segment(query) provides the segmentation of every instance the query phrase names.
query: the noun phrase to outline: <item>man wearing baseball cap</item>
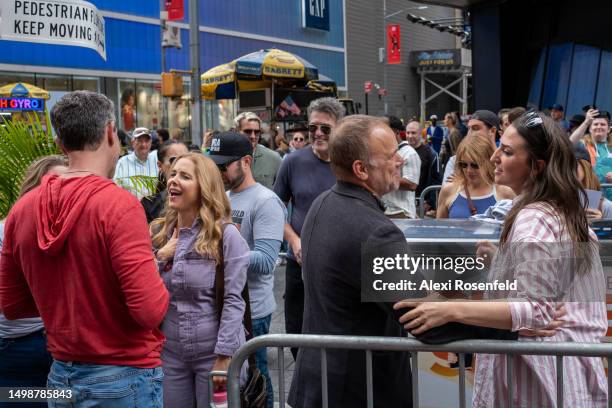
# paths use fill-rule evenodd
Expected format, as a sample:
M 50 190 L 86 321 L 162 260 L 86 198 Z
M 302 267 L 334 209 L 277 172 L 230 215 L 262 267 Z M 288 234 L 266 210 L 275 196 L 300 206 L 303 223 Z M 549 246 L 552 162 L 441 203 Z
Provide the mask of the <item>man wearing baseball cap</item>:
M 549 107 L 550 113 L 551 118 L 561 126 L 565 131 L 569 130 L 570 126 L 569 122 L 564 119 L 564 109 L 563 105 L 556 103 Z
M 212 137 L 209 156 L 217 165 L 222 175 L 232 210 L 232 220 L 249 246 L 250 250 L 250 259 L 247 275 L 254 337 L 268 334 L 271 322 L 271 317 L 276 307 L 273 291 L 275 264 L 283 237 L 286 213 L 284 204 L 274 192 L 254 180 L 252 169 L 253 153 L 253 145 L 245 135 L 234 132 L 224 132 Z M 272 408 L 274 399 L 272 385 L 268 370 L 266 347 L 256 352 L 257 367 L 267 379 L 267 406 Z
M 157 151 L 151 151 L 152 143 L 151 131 L 144 127 L 138 127 L 131 133 L 131 144 L 133 151 L 120 159 L 117 164 L 113 180 L 120 186 L 126 189 L 135 195 L 140 199 L 146 196 L 152 195 L 154 191 L 133 181 L 128 177 L 139 176 L 158 177 L 157 155 Z
M 468 123 L 468 136 L 473 135 L 486 138 L 495 146 L 497 145 L 496 139 L 500 125 L 500 121 L 498 115 L 488 110 L 477 110 L 471 117 Z M 452 181 L 452 177 L 454 173 L 454 168 L 456 156 L 452 156 L 447 163 L 444 173 L 443 181 L 443 185 Z

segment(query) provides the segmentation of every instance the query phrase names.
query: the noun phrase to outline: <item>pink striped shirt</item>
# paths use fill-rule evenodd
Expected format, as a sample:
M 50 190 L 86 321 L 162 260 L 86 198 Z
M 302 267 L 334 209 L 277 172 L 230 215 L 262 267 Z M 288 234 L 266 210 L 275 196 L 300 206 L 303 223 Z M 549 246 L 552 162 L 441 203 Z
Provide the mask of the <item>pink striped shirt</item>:
M 505 274 L 504 278 L 517 278 L 518 288 L 516 292 L 504 294 L 505 298 L 521 300 L 509 303 L 512 319 L 512 331 L 545 328 L 554 318 L 556 304 L 533 295 L 539 290 L 553 292 L 558 286 L 560 276 L 556 276 L 555 259 L 550 253 L 558 248 L 550 243 L 570 242 L 568 234 L 561 229 L 562 225 L 555 212 L 545 204 L 538 203 L 527 206 L 517 215 L 507 243 L 531 242 L 525 247 L 538 253 L 523 251 L 510 261 L 499 261 L 506 267 L 496 273 Z M 567 314 L 563 319 L 565 323 L 553 337 L 539 337 L 519 336 L 519 341 L 554 342 L 582 342 L 599 343 L 605 335 L 608 327 L 605 299 L 605 281 L 600 258 L 596 256 L 589 272 L 573 275 L 572 290 L 576 292 L 589 293 L 588 302 L 565 302 Z M 512 407 L 556 407 L 556 358 L 552 356 L 537 356 L 513 355 Z M 564 407 L 607 407 L 607 383 L 601 358 L 564 357 Z M 507 356 L 481 354 L 477 356 L 474 383 L 473 407 L 508 407 L 508 386 L 506 378 Z M 576 295 L 570 299 L 577 299 Z

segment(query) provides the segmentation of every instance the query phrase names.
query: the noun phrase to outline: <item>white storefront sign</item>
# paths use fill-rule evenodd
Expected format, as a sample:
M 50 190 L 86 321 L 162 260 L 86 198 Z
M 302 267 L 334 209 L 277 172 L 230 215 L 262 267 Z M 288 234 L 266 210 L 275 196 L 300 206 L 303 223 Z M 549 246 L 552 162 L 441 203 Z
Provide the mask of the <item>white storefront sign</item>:
M 80 0 L 0 0 L 0 40 L 5 40 L 29 42 L 86 47 L 95 50 L 106 61 L 105 26 L 104 18 L 95 6 L 88 2 Z

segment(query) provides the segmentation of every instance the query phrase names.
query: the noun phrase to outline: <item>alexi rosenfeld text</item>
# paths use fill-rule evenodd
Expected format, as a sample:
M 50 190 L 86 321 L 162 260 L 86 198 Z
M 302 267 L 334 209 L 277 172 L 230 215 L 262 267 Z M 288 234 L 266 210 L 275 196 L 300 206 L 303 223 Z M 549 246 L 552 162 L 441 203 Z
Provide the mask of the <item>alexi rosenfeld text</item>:
M 423 254 L 416 257 L 405 254 L 398 254 L 392 257 L 374 257 L 372 261 L 372 274 L 381 275 L 388 271 L 401 272 L 404 277 L 406 272 L 413 276 L 418 270 L 426 275 L 426 271 L 445 272 L 454 272 L 458 278 L 444 280 L 426 279 L 422 278 L 415 281 L 404 279 L 389 282 L 381 279 L 372 280 L 373 290 L 378 291 L 505 291 L 517 289 L 517 280 L 482 282 L 466 281 L 460 277 L 467 272 L 473 271 L 479 273 L 486 268 L 485 258 L 481 257 L 474 257 L 470 256 L 462 257 L 427 256 Z

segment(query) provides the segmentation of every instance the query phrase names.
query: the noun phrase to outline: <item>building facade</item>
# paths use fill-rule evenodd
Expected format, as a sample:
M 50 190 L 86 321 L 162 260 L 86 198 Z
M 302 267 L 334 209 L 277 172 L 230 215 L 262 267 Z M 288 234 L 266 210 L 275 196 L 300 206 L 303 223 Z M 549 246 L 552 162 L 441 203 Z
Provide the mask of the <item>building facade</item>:
M 173 133 L 182 134 L 184 140 L 190 140 L 191 106 L 189 99 L 189 76 L 185 77 L 185 90 L 183 98 L 162 98 L 160 79 L 162 57 L 159 0 L 88 0 L 100 10 L 105 18 L 107 57 L 106 62 L 94 51 L 88 48 L 0 40 L 0 86 L 14 82 L 26 82 L 40 87 L 50 92 L 49 108 L 64 94 L 73 90 L 83 89 L 102 92 L 115 101 L 119 126 L 128 131 L 140 125 L 154 129 L 166 126 Z M 336 81 L 340 90 L 346 90 L 346 78 L 344 18 L 344 5 L 342 0 L 322 0 L 314 2 L 307 0 L 268 0 L 264 1 L 238 0 L 229 1 L 199 0 L 200 14 L 199 18 L 200 60 L 202 72 L 246 54 L 265 48 L 279 48 L 299 55 L 319 68 L 319 72 Z M 185 19 L 177 23 L 183 48 L 166 48 L 166 69 L 190 70 L 188 0 L 185 0 Z M 204 104 L 204 128 L 227 129 L 236 109 L 234 100 L 208 101 Z M 324 29 L 303 27 L 304 10 L 311 3 L 317 3 L 319 13 L 325 13 L 328 23 Z
M 426 0 L 438 5 L 463 7 L 471 13 L 473 64 L 473 92 L 476 107 L 496 110 L 504 107 L 525 106 L 546 110 L 554 104 L 564 105 L 567 119 L 576 114 L 581 114 L 585 105 L 595 105 L 602 110 L 612 111 L 612 47 L 609 23 L 612 7 L 612 2 L 593 0 L 510 0 L 501 2 L 494 0 Z
M 387 113 L 405 119 L 420 117 L 419 103 L 421 94 L 419 74 L 410 65 L 409 52 L 423 50 L 453 49 L 458 47 L 457 37 L 448 33 L 443 33 L 426 26 L 411 23 L 405 18 L 409 12 L 430 20 L 448 19 L 456 17 L 456 9 L 449 7 L 445 7 L 410 1 L 386 0 L 386 14 L 389 18 L 383 19 L 383 1 L 351 0 L 346 2 L 348 96 L 362 104 L 361 112 L 365 111 L 364 82 L 371 81 L 384 89 L 384 66 L 379 61 L 379 48 L 385 47 L 386 24 L 399 24 L 401 36 L 401 64 L 387 65 Z M 441 119 L 447 111 L 460 111 L 460 103 L 444 93 L 427 104 L 427 116 L 434 113 Z M 368 106 L 369 114 L 376 115 L 384 114 L 385 96 L 378 96 L 375 86 L 368 97 Z M 436 82 L 444 83 L 452 80 L 441 75 Z M 430 95 L 434 90 L 434 86 L 428 83 L 427 90 Z M 454 92 L 459 93 L 458 84 Z

